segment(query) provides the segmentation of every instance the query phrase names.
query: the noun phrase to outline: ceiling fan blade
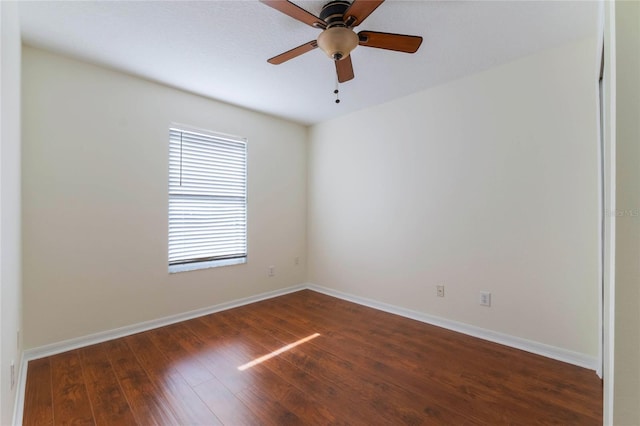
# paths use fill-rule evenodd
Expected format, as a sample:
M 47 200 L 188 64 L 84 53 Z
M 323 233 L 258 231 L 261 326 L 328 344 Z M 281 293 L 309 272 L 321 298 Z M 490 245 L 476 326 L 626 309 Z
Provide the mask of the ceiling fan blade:
M 272 64 L 277 65 L 301 55 L 310 51 L 317 48 L 317 42 L 314 40 L 309 42 L 276 56 L 269 59 L 266 61 Z
M 384 0 L 354 0 L 353 2 L 345 12 L 343 16 L 344 20 L 349 28 L 355 27 L 361 24 Z
M 349 55 L 342 59 L 335 62 L 336 69 L 339 83 L 343 83 L 350 80 L 354 78 L 354 73 L 351 59 L 351 55 Z
M 404 35 L 398 34 L 369 31 L 363 31 L 358 34 L 360 40 L 359 45 L 369 47 L 378 48 L 409 53 L 415 53 L 421 45 L 423 39 L 419 36 Z
M 323 29 L 326 27 L 326 23 L 319 18 L 288 0 L 259 0 L 264 4 L 273 8 L 291 17 L 315 28 L 319 28 Z

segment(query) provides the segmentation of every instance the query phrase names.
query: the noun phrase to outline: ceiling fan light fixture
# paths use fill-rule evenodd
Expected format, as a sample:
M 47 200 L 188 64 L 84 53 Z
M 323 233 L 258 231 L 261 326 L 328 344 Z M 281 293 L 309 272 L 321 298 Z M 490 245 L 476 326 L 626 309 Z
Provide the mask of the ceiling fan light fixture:
M 341 60 L 348 56 L 358 45 L 359 39 L 356 33 L 351 29 L 344 27 L 335 26 L 325 30 L 318 36 L 317 43 L 320 48 L 333 60 Z

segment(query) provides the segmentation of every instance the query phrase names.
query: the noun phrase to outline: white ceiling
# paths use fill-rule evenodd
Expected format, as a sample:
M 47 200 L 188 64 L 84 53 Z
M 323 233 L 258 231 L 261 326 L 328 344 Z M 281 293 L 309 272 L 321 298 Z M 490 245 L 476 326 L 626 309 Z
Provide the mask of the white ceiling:
M 356 29 L 420 35 L 424 40 L 420 50 L 414 55 L 359 46 L 352 54 L 356 79 L 340 85 L 341 104 L 334 104 L 335 68 L 333 63 L 318 49 L 278 66 L 267 64 L 266 59 L 316 38 L 319 31 L 254 0 L 222 1 L 53 1 L 20 3 L 21 26 L 24 43 L 76 57 L 209 97 L 308 124 L 319 122 L 471 74 L 534 52 L 596 33 L 598 3 L 594 1 L 417 1 L 387 0 Z M 325 1 L 298 1 L 293 2 L 317 15 Z

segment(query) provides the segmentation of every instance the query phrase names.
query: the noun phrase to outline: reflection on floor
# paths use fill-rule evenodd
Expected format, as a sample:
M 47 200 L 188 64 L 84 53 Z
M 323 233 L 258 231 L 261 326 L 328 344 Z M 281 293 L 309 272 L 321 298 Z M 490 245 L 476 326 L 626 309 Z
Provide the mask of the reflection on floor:
M 557 424 L 602 425 L 602 384 L 594 372 L 306 290 L 30 362 L 25 397 L 24 425 L 65 424 L 140 424 L 188 425 L 323 424 Z

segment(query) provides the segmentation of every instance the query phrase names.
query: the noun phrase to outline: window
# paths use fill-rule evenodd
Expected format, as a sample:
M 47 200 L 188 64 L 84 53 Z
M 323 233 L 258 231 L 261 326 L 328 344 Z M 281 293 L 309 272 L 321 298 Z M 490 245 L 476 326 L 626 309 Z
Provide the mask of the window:
M 246 188 L 247 148 L 245 139 L 171 128 L 169 148 L 169 273 L 232 264 L 245 263 L 247 255 L 247 205 Z

